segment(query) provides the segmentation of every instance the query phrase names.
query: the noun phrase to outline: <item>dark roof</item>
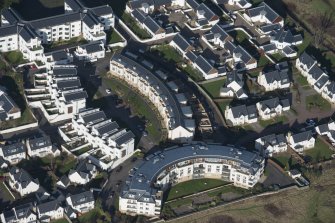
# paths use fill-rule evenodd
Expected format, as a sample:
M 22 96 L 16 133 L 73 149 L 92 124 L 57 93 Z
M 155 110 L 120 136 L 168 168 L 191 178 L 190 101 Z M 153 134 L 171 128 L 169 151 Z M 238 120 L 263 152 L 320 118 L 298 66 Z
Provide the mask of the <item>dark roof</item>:
M 249 9 L 246 11 L 249 16 L 251 17 L 255 17 L 262 14 L 271 22 L 273 23 L 277 23 L 283 20 L 284 19 L 280 16 L 270 7 L 264 2 L 262 2 L 259 6 Z
M 307 69 L 309 69 L 316 63 L 318 62 L 311 56 L 305 52 L 303 52 L 299 58 L 300 63 L 301 63 L 307 66 Z
M 187 4 L 191 6 L 194 10 L 198 8 L 199 4 L 197 1 L 198 0 L 186 0 Z
M 4 157 L 6 157 L 22 153 L 25 153 L 26 151 L 26 145 L 20 142 L 16 143 L 2 147 L 2 152 L 3 150 Z
M 297 143 L 305 141 L 309 141 L 312 137 L 313 139 L 313 135 L 312 131 L 304 131 L 306 132 L 296 133 L 298 134 L 293 134 L 292 137 L 294 142 Z
M 77 88 L 81 86 L 80 80 L 78 79 L 60 79 L 62 80 L 58 80 L 56 84 L 57 84 L 57 88 L 61 90 L 66 90 L 73 89 Z
M 9 26 L 4 26 L 0 27 L 0 37 L 4 37 L 12 35 L 16 35 L 18 31 L 17 25 L 11 25 Z
M 176 35 L 175 36 L 172 41 L 180 48 L 185 52 L 187 49 L 187 48 L 191 46 L 187 40 L 179 33 Z
M 105 134 L 108 134 L 116 131 L 119 127 L 118 123 L 114 121 L 113 122 L 109 122 L 103 125 L 101 125 L 101 127 L 99 122 L 97 125 L 100 125 L 98 126 L 94 126 L 98 132 L 101 136 Z
M 10 174 L 13 176 L 14 180 L 14 182 L 20 184 L 22 188 L 25 188 L 32 182 L 38 183 L 37 179 L 36 181 L 35 181 L 28 172 L 23 169 L 20 169 L 16 167 L 12 167 L 10 170 Z
M 248 113 L 246 105 L 238 105 L 240 106 L 231 107 L 231 110 L 234 118 L 238 118 L 242 116 L 248 116 Z
M 100 23 L 100 22 L 93 14 L 88 11 L 88 12 L 83 14 L 82 16 L 82 20 L 89 28 L 93 28 L 93 26 L 101 24 Z
M 36 29 L 46 28 L 46 27 L 64 24 L 66 23 L 78 21 L 81 21 L 81 13 L 77 12 L 73 12 L 75 13 L 70 13 L 58 15 L 41 19 L 35 20 L 30 22 L 31 25 Z
M 45 53 L 45 56 L 47 56 L 51 55 L 53 59 L 53 61 L 59 61 L 68 59 L 68 55 L 66 51 L 64 50 L 57 50 L 59 51 L 48 52 L 50 53 Z
M 14 9 L 8 8 L 6 8 L 2 10 L 1 13 L 1 14 L 9 23 L 10 24 L 12 25 L 18 22 L 19 20 L 19 18 L 18 18 L 13 10 Z
M 46 213 L 48 212 L 57 210 L 60 206 L 59 201 L 55 200 L 53 201 L 46 202 L 38 205 L 37 204 L 37 208 L 40 214 Z
M 87 124 L 91 122 L 93 123 L 107 119 L 106 118 L 106 116 L 104 112 L 102 111 L 97 111 L 95 112 L 94 112 L 87 114 L 82 115 L 82 119 L 84 120 L 85 124 Z M 80 113 L 79 115 L 81 115 Z
M 95 15 L 100 16 L 108 15 L 109 14 L 113 14 L 113 12 L 112 8 L 108 5 L 102 5 L 104 6 L 99 6 L 92 8 L 89 9 L 93 11 Z
M 275 135 L 277 134 L 270 134 L 272 135 L 268 135 L 261 138 L 262 141 L 264 142 L 265 146 L 272 145 L 270 146 L 274 146 L 284 143 L 286 143 L 286 139 L 284 135 L 285 134 L 281 134 Z
M 18 107 L 14 101 L 4 92 L 0 90 L 0 112 L 4 113 L 6 114 L 6 118 L 13 110 L 17 109 L 18 111 Z M 0 121 L 4 120 L 0 118 Z M 3 115 L 4 117 L 4 114 Z
M 75 206 L 87 203 L 94 201 L 94 197 L 92 192 L 90 191 L 86 191 L 78 194 L 72 195 L 69 196 L 71 200 L 73 205 Z
M 308 72 L 314 80 L 318 80 L 325 72 L 316 64 L 315 64 Z
M 328 75 L 322 75 L 320 79 L 319 77 L 319 80 L 314 84 L 315 86 L 316 87 L 320 89 L 324 87 L 329 80 L 329 79 Z
M 201 70 L 207 74 L 214 70 L 215 69 L 201 54 L 195 61 L 195 63 L 199 66 Z
M 77 100 L 84 99 L 88 98 L 88 96 L 86 91 L 76 91 L 72 92 L 64 92 L 63 94 L 66 102 L 76 101 Z
M 220 39 L 223 40 L 224 40 L 229 37 L 231 36 L 221 27 L 220 26 L 219 24 L 215 24 L 212 28 L 211 31 L 214 35 L 215 38 L 218 35 L 220 35 Z
M 215 17 L 217 17 L 217 16 L 205 3 L 201 3 L 197 8 L 198 13 L 199 11 L 203 11 L 204 12 L 204 16 L 207 20 L 211 20 Z
M 132 139 L 134 139 L 135 135 L 132 133 L 134 132 L 128 131 L 124 134 L 123 134 L 119 137 L 115 139 L 115 143 L 120 146 L 125 143 Z
M 134 9 L 131 13 L 133 17 L 139 21 L 141 23 L 143 23 L 146 18 L 146 17 L 142 11 L 138 9 Z
M 103 43 L 100 41 L 95 41 L 97 42 L 93 42 L 83 45 L 79 46 L 82 48 L 87 50 L 86 51 L 88 54 L 97 52 L 102 51 L 104 50 Z
M 189 60 L 193 62 L 197 59 L 197 55 L 192 51 L 188 51 L 185 55 Z
M 51 146 L 52 146 L 51 140 L 49 136 L 44 136 L 46 137 L 42 137 L 29 140 L 29 143 L 31 150 L 35 150 L 48 147 Z
M 61 66 L 58 66 L 54 67 L 52 71 L 54 76 L 58 77 L 65 76 L 76 76 L 77 74 L 77 69 L 74 67 L 67 67 Z
M 156 33 L 161 29 L 163 28 L 150 16 L 147 16 L 145 20 L 144 19 L 144 23 L 148 28 L 151 32 Z
M 80 1 L 76 0 L 65 0 L 65 3 L 67 3 L 73 11 L 78 11 L 84 8 L 83 7 L 83 6 Z

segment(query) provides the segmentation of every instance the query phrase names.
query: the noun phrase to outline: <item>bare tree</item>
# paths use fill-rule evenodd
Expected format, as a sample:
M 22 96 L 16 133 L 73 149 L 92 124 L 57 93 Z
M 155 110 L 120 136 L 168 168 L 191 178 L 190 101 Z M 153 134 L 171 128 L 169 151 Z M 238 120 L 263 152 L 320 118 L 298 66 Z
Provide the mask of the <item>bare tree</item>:
M 318 48 L 319 48 L 323 42 L 324 40 L 327 29 L 331 29 L 334 24 L 334 11 L 329 11 L 322 14 L 320 12 L 319 17 L 320 18 L 317 27 L 315 27 L 314 34 L 314 43 L 317 49 Z

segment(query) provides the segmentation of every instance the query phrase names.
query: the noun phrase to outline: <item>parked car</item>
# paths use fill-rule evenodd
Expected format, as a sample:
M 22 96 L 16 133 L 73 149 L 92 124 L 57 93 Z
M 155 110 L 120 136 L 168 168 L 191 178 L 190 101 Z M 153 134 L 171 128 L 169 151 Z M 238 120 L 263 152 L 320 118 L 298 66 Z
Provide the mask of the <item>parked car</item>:
M 106 93 L 109 94 L 111 94 L 111 89 L 106 89 Z

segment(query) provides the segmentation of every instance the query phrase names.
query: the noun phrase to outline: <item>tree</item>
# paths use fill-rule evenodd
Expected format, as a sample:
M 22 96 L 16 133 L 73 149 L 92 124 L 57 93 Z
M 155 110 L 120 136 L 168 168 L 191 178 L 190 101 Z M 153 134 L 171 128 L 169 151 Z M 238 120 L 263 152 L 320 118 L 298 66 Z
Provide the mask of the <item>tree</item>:
M 329 12 L 321 13 L 319 15 L 319 21 L 317 26 L 314 31 L 314 43 L 317 49 L 318 48 L 319 48 L 323 42 L 324 41 L 324 37 L 328 29 L 331 29 L 334 24 L 334 11 L 327 11 Z

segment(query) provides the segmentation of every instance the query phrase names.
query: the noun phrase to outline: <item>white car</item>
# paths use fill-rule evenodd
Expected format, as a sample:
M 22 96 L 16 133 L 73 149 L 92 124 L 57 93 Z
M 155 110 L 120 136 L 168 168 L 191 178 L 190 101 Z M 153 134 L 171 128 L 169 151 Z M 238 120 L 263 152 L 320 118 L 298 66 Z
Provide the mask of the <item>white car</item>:
M 106 89 L 106 93 L 109 94 L 111 93 L 111 90 L 110 89 Z

